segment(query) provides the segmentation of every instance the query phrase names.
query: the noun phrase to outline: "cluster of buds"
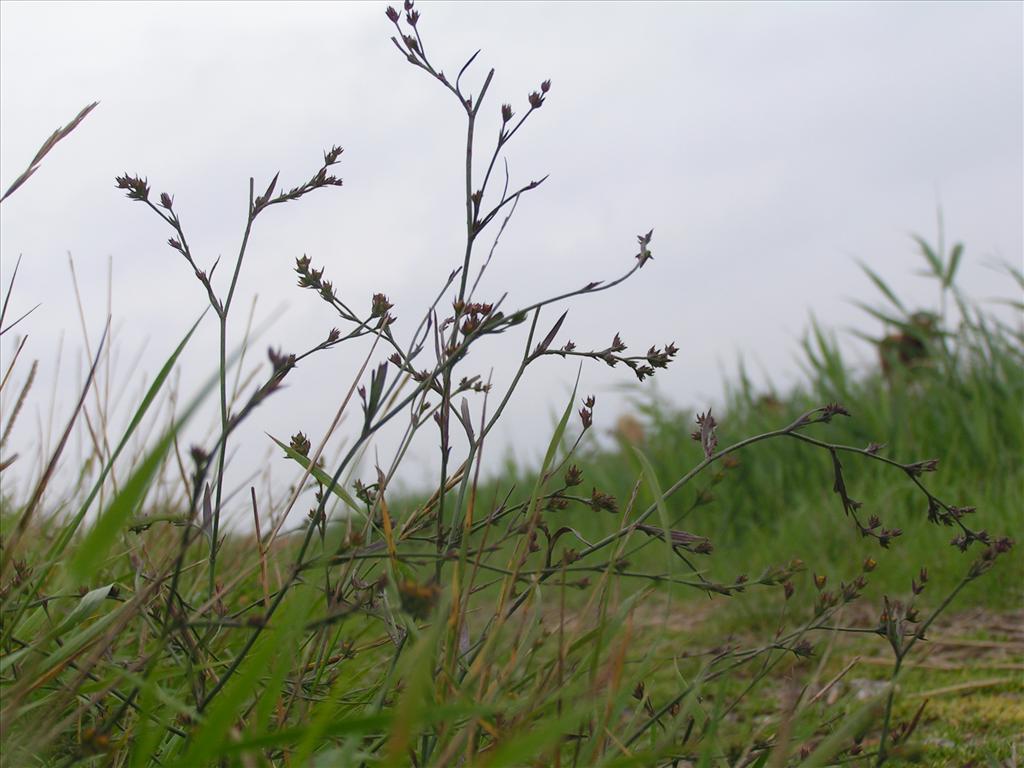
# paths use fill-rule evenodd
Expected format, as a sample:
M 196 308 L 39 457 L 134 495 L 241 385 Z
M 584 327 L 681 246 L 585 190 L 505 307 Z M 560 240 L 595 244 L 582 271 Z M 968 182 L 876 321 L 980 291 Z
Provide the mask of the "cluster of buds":
M 379 492 L 379 483 L 364 484 L 361 480 L 356 479 L 353 484 L 353 488 L 357 499 L 358 499 L 368 506 L 370 506 L 376 502 Z
M 930 460 L 921 461 L 910 464 L 904 465 L 903 469 L 912 477 L 918 477 L 926 472 L 933 472 L 937 470 L 939 459 L 928 459 Z
M 478 374 L 473 376 L 461 378 L 454 392 L 459 393 L 469 391 L 480 393 L 485 393 L 490 391 L 491 385 L 483 382 Z
M 353 603 L 364 608 L 374 608 L 378 604 L 379 599 L 388 583 L 388 576 L 386 572 L 381 572 L 377 578 L 371 581 L 367 581 L 354 575 L 350 578 L 350 583 L 353 589 Z M 361 539 L 353 545 L 358 547 L 361 543 Z
M 877 564 L 873 559 L 868 558 L 863 564 L 862 573 L 849 582 L 841 581 L 839 585 L 839 589 L 835 592 L 825 589 L 827 579 L 826 575 L 813 574 L 814 585 L 818 593 L 815 605 L 815 616 L 823 615 L 828 609 L 857 600 L 867 586 L 868 582 L 864 574 L 874 570 Z
M 293 354 L 286 354 L 280 351 L 272 348 L 268 348 L 268 358 L 272 366 L 274 377 L 280 379 L 289 371 L 296 366 L 296 356 Z
M 976 578 L 989 570 L 1000 556 L 1010 551 L 1014 545 L 1014 541 L 1007 537 L 1002 537 L 993 541 L 982 554 L 971 566 L 968 572 L 969 578 Z
M 419 11 L 415 10 L 413 0 L 405 0 L 403 6 L 406 22 L 412 30 L 412 34 L 402 33 L 399 23 L 401 16 L 400 12 L 391 6 L 387 7 L 385 13 L 387 17 L 395 26 L 402 40 L 409 52 L 406 56 L 410 63 L 418 64 L 417 55 L 423 56 L 422 47 L 419 42 L 416 28 L 420 17 Z M 444 82 L 443 73 L 438 73 L 437 77 Z
M 124 175 L 115 177 L 116 184 L 116 188 L 126 190 L 126 196 L 130 199 L 143 202 L 148 202 L 150 189 L 148 183 L 148 179 L 145 179 L 125 173 Z
M 293 435 L 290 440 L 289 447 L 297 453 L 305 457 L 308 457 L 311 447 L 311 443 L 309 439 L 304 433 L 300 431 Z
M 678 347 L 673 343 L 668 343 L 663 349 L 652 345 L 644 356 L 624 356 L 619 354 L 627 350 L 627 346 L 622 340 L 620 335 L 616 333 L 610 346 L 598 352 L 589 353 L 588 356 L 603 360 L 609 367 L 614 367 L 621 362 L 631 369 L 640 381 L 655 374 L 655 369 L 666 369 L 678 351 Z M 559 352 L 563 354 L 575 351 L 575 346 L 570 340 Z
M 455 314 L 453 320 L 462 319 L 460 329 L 463 335 L 468 337 L 481 328 L 484 321 L 492 315 L 494 307 L 492 303 L 468 303 L 458 300 L 452 303 Z
M 586 398 L 583 402 L 583 406 L 578 412 L 581 419 L 583 430 L 585 431 L 591 427 L 593 422 L 593 409 L 597 399 L 592 395 Z
M 308 256 L 304 255 L 296 259 L 295 272 L 299 275 L 297 285 L 302 288 L 307 288 L 317 291 L 324 300 L 333 305 L 337 298 L 330 281 L 323 280 L 324 268 L 316 269 L 311 267 L 311 261 Z
M 177 238 L 170 237 L 167 242 L 170 247 L 183 255 L 187 255 L 183 245 Z
M 574 487 L 580 485 L 583 481 L 583 472 L 576 464 L 572 464 L 567 470 L 564 477 L 564 482 L 566 487 Z
M 569 507 L 569 500 L 559 495 L 552 495 L 547 501 L 545 507 L 545 511 L 558 512 L 563 511 Z
M 394 306 L 383 293 L 375 293 L 372 298 L 371 305 L 371 318 L 380 318 L 380 326 L 389 326 L 398 319 L 388 312 Z
M 269 205 L 295 200 L 316 189 L 331 186 L 343 186 L 343 180 L 327 172 L 327 168 L 337 163 L 343 149 L 333 145 L 330 150 L 323 152 L 324 163 L 308 181 L 287 191 L 283 191 L 275 195 L 279 174 L 275 174 L 264 193 L 256 197 L 253 202 L 250 214 L 252 218 Z
M 806 565 L 802 560 L 795 558 L 784 566 L 772 566 L 768 567 L 758 580 L 758 583 L 769 585 L 780 585 L 791 579 L 793 575 L 806 569 Z
M 627 345 L 623 342 L 619 333 L 616 333 L 611 344 L 605 352 L 605 361 L 613 368 L 618 360 L 613 354 L 627 350 Z
M 307 511 L 307 519 L 314 525 L 322 528 L 326 522 L 326 510 L 321 508 L 320 503 L 321 498 L 318 492 L 315 498 L 317 504 Z
M 534 91 L 529 94 L 528 99 L 531 109 L 538 109 L 544 104 L 545 96 L 549 91 L 551 86 L 551 80 L 546 80 L 541 83 L 539 91 Z
M 17 589 L 27 582 L 32 577 L 33 569 L 25 559 L 16 559 L 14 562 L 14 568 L 15 572 L 8 583 L 0 590 L 0 596 L 6 597 L 10 593 L 12 589 Z
M 834 416 L 841 415 L 849 417 L 850 413 L 844 406 L 837 402 L 832 402 L 818 409 L 818 421 L 825 423 L 829 423 Z
M 893 539 L 897 538 L 903 534 L 902 528 L 887 528 L 882 525 L 880 518 L 876 515 L 871 515 L 866 526 L 861 526 L 860 529 L 863 536 L 875 537 L 881 547 L 887 548 Z
M 718 445 L 718 440 L 716 432 L 717 423 L 711 413 L 711 408 L 706 413 L 698 414 L 696 421 L 698 429 L 691 433 L 691 439 L 701 444 L 705 457 L 707 458 L 713 455 Z
M 404 0 L 403 8 L 406 13 L 406 20 L 409 25 L 415 27 L 418 21 L 420 13 L 414 9 L 414 0 Z M 389 5 L 386 10 L 386 15 L 391 22 L 398 23 L 400 16 L 399 12 Z
M 617 502 L 614 496 L 600 491 L 595 487 L 592 491 L 590 503 L 591 508 L 598 511 L 606 511 L 615 515 L 619 510 Z
M 883 596 L 883 607 L 875 631 L 887 639 L 897 656 L 904 654 L 903 639 L 907 634 L 914 634 L 914 630 L 909 630 L 908 625 L 918 623 L 920 619 L 917 609 L 897 600 L 890 600 L 887 596 Z
M 813 645 L 808 639 L 801 639 L 790 649 L 797 658 L 810 658 L 813 654 Z
M 208 452 L 198 445 L 191 445 L 189 452 L 190 456 L 195 464 L 198 466 L 204 466 L 209 462 L 211 457 Z
M 835 415 L 839 415 L 850 416 L 849 411 L 842 405 L 837 402 L 833 402 L 814 409 L 800 416 L 790 427 L 790 429 L 817 423 L 829 423 Z M 883 447 L 881 444 L 871 443 L 864 452 L 872 455 Z
M 279 388 L 283 380 L 296 364 L 296 354 L 287 354 L 270 347 L 268 351 L 268 358 L 272 367 L 272 372 L 268 379 L 252 396 L 239 413 L 234 415 L 231 420 L 233 425 L 238 423 L 265 399 Z
M 637 238 L 640 246 L 640 250 L 635 257 L 638 261 L 640 267 L 644 266 L 648 261 L 654 259 L 649 247 L 653 234 L 653 229 L 644 235 L 638 235 Z
M 929 522 L 936 523 L 941 523 L 947 526 L 951 526 L 956 522 L 961 520 L 967 515 L 974 513 L 977 509 L 973 506 L 968 506 L 960 507 L 951 505 L 944 510 L 937 500 L 933 498 L 929 498 L 929 503 L 927 515 Z
M 710 554 L 713 550 L 712 542 L 706 537 L 679 530 L 667 530 L 669 542 L 674 549 L 682 549 L 695 554 Z M 666 539 L 666 530 L 656 527 L 642 524 L 637 526 L 637 529 L 654 538 Z

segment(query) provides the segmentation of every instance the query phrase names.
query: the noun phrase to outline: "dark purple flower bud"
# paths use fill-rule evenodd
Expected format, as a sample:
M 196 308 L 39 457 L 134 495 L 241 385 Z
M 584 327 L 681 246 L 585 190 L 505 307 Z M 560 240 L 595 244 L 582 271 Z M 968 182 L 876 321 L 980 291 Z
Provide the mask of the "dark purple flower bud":
M 171 210 L 173 205 L 173 197 L 165 193 L 161 193 L 160 198 L 161 205 L 167 210 Z
M 594 488 L 592 491 L 591 505 L 594 510 L 603 510 L 612 513 L 618 513 L 618 508 L 617 501 L 613 496 L 604 493 Z
M 383 317 L 393 306 L 382 292 L 373 295 L 372 300 L 371 317 Z
M 291 437 L 290 443 L 289 447 L 297 453 L 303 456 L 308 456 L 311 444 L 307 436 L 300 431 Z
M 584 430 L 589 429 L 592 424 L 592 412 L 585 408 L 584 409 L 580 409 L 579 413 Z
M 539 109 L 542 105 L 544 100 L 542 95 L 538 92 L 531 92 L 528 98 L 531 108 L 535 109 Z
M 340 156 L 344 152 L 343 148 L 336 146 L 332 146 L 332 148 L 324 153 L 324 165 L 327 166 L 335 164 Z
M 545 94 L 550 90 L 551 84 L 550 78 L 542 82 L 541 87 L 541 92 Z
M 574 464 L 567 470 L 564 481 L 567 486 L 572 487 L 580 485 L 583 479 L 583 473 L 577 465 Z
M 514 115 L 512 108 L 510 104 L 503 104 L 501 108 L 502 120 L 506 123 L 510 121 Z
M 400 17 L 398 12 L 392 6 L 388 6 L 386 10 L 386 15 L 389 20 L 394 23 L 397 23 Z
M 839 415 L 850 416 L 849 411 L 839 403 L 835 402 L 827 404 L 820 409 L 821 416 L 820 417 L 821 421 L 828 423 L 834 415 Z

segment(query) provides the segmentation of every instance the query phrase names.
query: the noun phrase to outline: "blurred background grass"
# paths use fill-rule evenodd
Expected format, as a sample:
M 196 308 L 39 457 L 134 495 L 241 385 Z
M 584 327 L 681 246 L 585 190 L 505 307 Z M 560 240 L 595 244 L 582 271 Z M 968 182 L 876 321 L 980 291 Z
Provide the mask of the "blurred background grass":
M 812 321 L 802 344 L 803 382 L 787 392 L 758 390 L 741 367 L 715 411 L 720 448 L 752 435 L 780 429 L 811 408 L 838 400 L 852 415 L 804 430 L 820 439 L 861 448 L 873 442 L 882 444 L 881 454 L 903 462 L 939 458 L 938 470 L 921 478 L 932 493 L 952 505 L 977 508 L 968 525 L 1016 538 L 1024 528 L 1024 347 L 1021 329 L 991 307 L 961 294 L 954 281 L 964 248 L 957 243 L 945 254 L 917 237 L 927 272 L 938 284 L 938 306 L 925 310 L 905 306 L 878 274 L 865 270 L 883 298 L 882 305 L 860 304 L 890 330 L 880 339 L 856 333 L 876 346 L 879 360 L 865 370 L 849 361 L 836 334 Z M 670 515 L 682 529 L 711 538 L 716 552 L 694 562 L 714 580 L 730 583 L 741 572 L 754 576 L 769 566 L 803 558 L 809 572 L 828 575 L 832 583 L 855 578 L 867 556 L 880 562 L 866 596 L 910 594 L 910 580 L 925 566 L 939 594 L 956 584 L 973 558 L 949 544 L 957 530 L 927 522 L 927 501 L 899 469 L 855 455 L 843 456 L 844 473 L 851 497 L 863 502 L 863 516 L 877 514 L 887 527 L 900 527 L 904 533 L 886 550 L 859 535 L 833 491 L 832 465 L 826 452 L 784 437 L 744 448 L 735 467 L 714 466 L 668 501 Z M 583 496 L 594 486 L 625 503 L 641 470 L 634 446 L 649 459 L 664 489 L 703 459 L 701 445 L 691 439 L 697 413 L 637 389 L 634 413 L 622 416 L 614 429 L 614 444 L 586 441 L 575 458 L 585 475 Z M 1019 607 L 1024 599 L 1024 562 L 1012 552 L 1009 561 L 968 590 L 960 600 L 996 608 Z M 616 517 L 575 504 L 558 515 L 586 537 L 605 535 L 619 524 Z M 654 545 L 631 558 L 630 569 L 652 572 L 663 568 L 662 550 Z M 510 463 L 497 489 L 527 481 L 529 470 Z M 1020 271 L 1006 266 L 1007 283 L 1013 295 L 1021 296 L 1024 284 Z M 637 502 L 644 507 L 655 501 L 646 485 L 641 485 Z M 1020 313 L 1022 302 L 1012 299 L 1001 302 Z M 762 611 L 765 602 L 733 600 Z M 901 361 L 899 344 L 910 358 Z

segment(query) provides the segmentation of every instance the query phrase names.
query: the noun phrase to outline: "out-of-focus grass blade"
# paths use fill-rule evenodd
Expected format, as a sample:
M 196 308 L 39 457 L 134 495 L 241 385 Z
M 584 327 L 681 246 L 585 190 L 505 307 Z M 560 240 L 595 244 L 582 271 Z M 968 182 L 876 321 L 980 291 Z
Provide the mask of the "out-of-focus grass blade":
M 541 494 L 545 480 L 545 476 L 553 462 L 556 453 L 566 429 L 568 421 L 572 412 L 577 392 L 579 377 L 579 371 L 571 396 L 551 438 L 542 464 L 537 475 L 537 480 L 531 495 L 530 504 L 527 509 L 531 511 L 535 508 Z
M 145 415 L 168 377 L 181 354 L 208 310 L 204 310 L 161 368 L 136 410 L 123 435 L 109 459 L 104 465 L 89 494 L 74 517 L 63 530 L 51 549 L 51 556 L 56 552 L 62 551 L 81 522 L 109 474 L 114 464 Z
M 671 520 L 665 502 L 662 491 L 653 467 L 645 454 L 637 447 L 633 445 L 633 450 L 641 465 L 644 477 L 650 491 L 654 498 L 663 530 L 663 538 L 666 554 L 666 568 L 670 571 L 673 561 L 673 551 L 670 539 Z
M 35 642 L 11 654 L 6 655 L 0 658 L 0 673 L 4 672 L 9 666 L 35 650 L 42 650 L 49 642 L 55 638 L 61 639 L 63 645 L 67 646 L 67 640 L 62 636 L 76 626 L 94 615 L 99 607 L 107 597 L 114 585 L 110 584 L 93 590 L 82 597 L 73 609 L 58 624 L 47 631 L 41 633 L 41 638 Z M 30 616 L 26 623 L 22 625 L 22 629 L 31 629 L 26 625 L 29 621 L 38 626 L 43 614 L 40 612 L 34 616 Z M 35 635 L 37 631 L 30 631 L 28 637 Z
M 917 235 L 912 235 L 912 237 L 919 247 L 922 254 L 927 261 L 932 271 L 932 275 L 941 279 L 943 276 L 943 270 L 940 258 L 926 241 L 921 237 Z
M 272 730 L 271 719 L 275 706 L 280 699 L 286 677 L 293 672 L 292 666 L 279 657 L 282 652 L 285 659 L 297 657 L 302 641 L 303 632 L 310 613 L 317 603 L 317 594 L 309 587 L 299 583 L 292 590 L 289 613 L 277 621 L 278 633 L 275 641 L 278 647 L 279 659 L 269 669 L 269 678 L 258 700 L 252 721 L 254 725 L 253 732 L 257 733 L 263 730 Z
M 703 741 L 703 746 L 697 768 L 711 768 L 716 753 L 720 751 L 717 734 L 722 719 L 721 712 L 723 704 L 724 682 L 719 685 L 715 698 L 713 711 L 709 718 L 710 722 L 707 724 Z
M 66 635 L 61 638 L 62 644 L 53 654 L 49 655 L 36 671 L 41 679 L 48 677 L 51 671 L 79 652 L 83 647 L 100 635 L 118 618 L 124 606 L 120 605 L 76 634 Z M 37 651 L 36 646 L 29 646 L 16 652 L 0 658 L 0 673 L 4 673 L 10 666 L 24 656 Z
M 183 417 L 168 431 L 124 484 L 105 511 L 101 514 L 71 558 L 70 571 L 74 579 L 87 582 L 99 568 L 124 525 L 143 501 L 164 459 L 165 455 L 172 445 L 178 429 L 185 422 Z
M 593 705 L 586 697 L 580 697 L 575 707 L 567 707 L 560 716 L 543 718 L 532 724 L 526 732 L 508 735 L 494 750 L 482 756 L 481 765 L 497 768 L 537 764 L 538 757 L 554 746 L 584 718 Z
M 318 482 L 326 487 L 331 487 L 333 491 L 349 508 L 365 517 L 365 513 L 353 498 L 344 488 L 340 482 L 332 484 L 332 478 L 316 465 L 312 465 L 309 458 L 299 453 L 273 436 L 267 435 L 286 453 L 287 457 L 297 462 L 304 468 L 310 468 L 310 473 Z
M 289 664 L 283 661 L 297 656 L 296 637 L 301 634 L 305 616 L 313 604 L 308 593 L 291 593 L 278 611 L 273 626 L 265 629 L 236 673 L 212 701 L 203 714 L 203 722 L 190 739 L 186 753 L 174 764 L 183 768 L 211 764 L 224 742 L 228 732 L 237 721 L 240 713 L 246 711 L 248 703 L 259 687 L 261 678 L 274 668 L 275 661 L 288 670 Z M 269 690 L 263 690 L 264 695 L 271 694 Z
M 325 721 L 322 728 L 316 728 L 316 741 L 319 746 L 332 737 L 356 736 L 385 733 L 391 729 L 396 714 L 392 709 L 375 714 L 343 715 L 337 712 Z M 293 746 L 308 736 L 315 725 L 304 724 L 241 737 L 238 741 L 224 742 L 217 748 L 216 756 L 221 757 L 282 746 Z M 502 708 L 477 703 L 467 704 L 456 703 L 429 707 L 422 715 L 420 726 L 428 726 L 440 723 L 450 723 L 461 719 L 497 714 Z M 293 765 L 308 765 L 308 755 L 301 760 L 294 760 Z M 338 702 L 331 702 L 335 707 Z
M 842 750 L 848 747 L 854 737 L 865 730 L 879 715 L 890 692 L 891 682 L 885 689 L 859 709 L 846 717 L 839 727 L 823 740 L 809 757 L 801 764 L 801 768 L 814 768 L 831 764 L 833 757 Z
M 165 363 L 160 372 L 153 382 L 135 413 L 116 449 L 104 466 L 90 493 L 74 517 L 63 527 L 51 546 L 47 557 L 49 564 L 40 570 L 36 577 L 32 592 L 38 592 L 46 580 L 54 564 L 60 560 L 59 556 L 66 548 L 103 484 L 113 465 L 155 398 L 184 348 L 187 344 L 206 312 L 204 311 Z M 17 626 L 20 612 L 10 622 L 11 627 Z
M 863 302 L 858 301 L 854 301 L 853 304 L 868 314 L 886 324 L 902 328 L 908 327 L 908 324 L 900 318 L 885 313 Z
M 114 584 L 109 585 L 91 590 L 84 595 L 73 609 L 52 632 L 55 636 L 59 636 L 72 627 L 93 615 L 109 594 Z
M 188 405 L 185 410 L 129 477 L 107 508 L 98 518 L 76 551 L 70 564 L 70 571 L 74 578 L 87 582 L 98 568 L 123 527 L 144 499 L 167 453 L 170 449 L 179 430 L 189 421 L 206 397 L 217 384 L 218 376 L 213 375 Z M 228 364 L 232 363 L 238 354 L 237 349 L 230 357 Z M 189 334 L 195 330 L 195 325 Z
M 943 278 L 943 283 L 944 287 L 949 288 L 953 283 L 955 275 L 964 251 L 964 247 L 962 243 L 957 243 L 953 248 Z
M 442 621 L 434 621 L 430 629 L 422 634 L 411 651 L 402 658 L 404 689 L 394 708 L 394 716 L 386 749 L 387 755 L 384 765 L 394 767 L 408 765 L 408 746 L 414 741 L 426 715 L 438 703 L 434 700 L 433 679 L 437 644 L 446 623 Z M 446 615 L 442 605 L 437 609 L 437 617 Z
M 891 303 L 904 314 L 906 314 L 906 310 L 903 304 L 880 276 L 868 267 L 865 263 L 858 261 L 858 264 L 867 276 Z

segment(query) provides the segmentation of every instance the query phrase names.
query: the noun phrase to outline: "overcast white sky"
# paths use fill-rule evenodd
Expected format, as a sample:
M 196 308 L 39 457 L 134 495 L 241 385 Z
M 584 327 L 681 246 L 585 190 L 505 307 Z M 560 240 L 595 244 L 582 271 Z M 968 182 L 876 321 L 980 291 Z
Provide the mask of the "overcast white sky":
M 482 299 L 509 292 L 508 307 L 621 273 L 633 261 L 636 234 L 655 227 L 654 260 L 625 287 L 575 302 L 561 334 L 583 347 L 604 347 L 616 331 L 637 348 L 675 340 L 681 351 L 674 367 L 655 378 L 659 391 L 682 404 L 714 403 L 739 356 L 780 383 L 794 380 L 799 339 L 812 311 L 829 327 L 882 330 L 848 301 L 876 298 L 855 260 L 871 264 L 914 307 L 935 306 L 935 287 L 913 274 L 922 265 L 908 234 L 935 237 L 937 205 L 944 210 L 948 239 L 967 243 L 961 284 L 976 297 L 1012 295 L 1013 288 L 992 265 L 1022 262 L 1022 9 L 1021 3 L 793 3 L 789 4 L 481 3 L 421 3 L 421 30 L 433 60 L 451 74 L 479 47 L 468 83 L 497 68 L 478 141 L 482 153 L 490 148 L 503 100 L 523 111 L 528 93 L 547 77 L 554 83 L 547 101 L 508 149 L 513 184 L 551 173 L 549 181 L 521 203 L 483 284 Z M 243 228 L 249 175 L 264 185 L 277 170 L 288 187 L 308 178 L 331 143 L 346 147 L 338 172 L 346 185 L 264 213 L 258 221 L 243 272 L 231 338 L 240 339 L 248 303 L 258 293 L 257 319 L 274 321 L 259 343 L 302 351 L 335 323 L 326 305 L 294 286 L 293 260 L 304 253 L 325 266 L 343 298 L 362 308 L 377 290 L 395 301 L 399 335 L 410 331 L 444 275 L 463 257 L 463 115 L 452 97 L 396 53 L 382 3 L 2 3 L 0 13 L 0 184 L 11 183 L 47 135 L 93 99 L 102 103 L 0 210 L 3 290 L 17 255 L 24 254 L 10 313 L 44 305 L 18 328 L 29 335 L 21 376 L 35 357 L 41 369 L 15 442 L 29 453 L 55 390 L 59 423 L 72 406 L 82 343 L 66 253 L 73 253 L 93 345 L 105 315 L 108 257 L 111 261 L 117 359 L 111 386 L 139 390 L 204 306 L 204 296 L 186 264 L 164 244 L 170 233 L 157 218 L 114 188 L 115 174 L 147 175 L 154 192 L 171 192 L 199 261 L 232 260 Z M 350 380 L 359 356 L 342 348 L 303 365 L 239 437 L 238 467 L 265 452 L 265 430 L 284 438 L 299 428 L 318 436 Z M 550 359 L 528 376 L 494 444 L 538 453 L 570 388 L 576 366 Z M 628 371 L 589 364 L 583 369 L 582 391 L 598 393 L 598 426 L 609 427 L 625 403 L 614 387 L 630 380 Z M 217 333 L 211 317 L 183 359 L 183 391 L 212 372 Z M 505 337 L 470 359 L 500 384 L 521 346 Z M 64 331 L 64 361 L 58 374 L 54 351 Z M 5 367 L 15 341 L 10 333 L 2 348 Z

